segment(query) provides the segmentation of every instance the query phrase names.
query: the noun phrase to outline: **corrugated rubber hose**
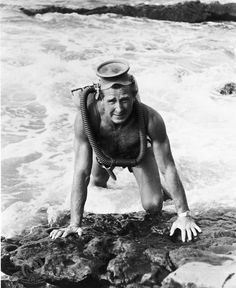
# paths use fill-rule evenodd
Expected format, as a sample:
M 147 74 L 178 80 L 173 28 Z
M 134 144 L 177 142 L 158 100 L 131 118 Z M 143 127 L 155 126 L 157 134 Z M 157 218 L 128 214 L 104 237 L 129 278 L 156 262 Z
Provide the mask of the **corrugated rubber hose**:
M 144 156 L 146 151 L 147 145 L 147 140 L 145 130 L 144 117 L 142 108 L 140 104 L 137 100 L 134 103 L 135 114 L 138 119 L 139 127 L 140 149 L 137 158 L 133 159 L 123 159 L 117 158 L 115 159 L 110 157 L 103 152 L 96 139 L 93 132 L 92 128 L 90 124 L 89 115 L 87 107 L 87 99 L 89 94 L 96 92 L 95 86 L 90 86 L 85 88 L 81 94 L 80 101 L 80 106 L 82 117 L 84 128 L 90 144 L 92 148 L 96 155 L 98 163 L 104 168 L 105 168 L 111 177 L 116 181 L 116 177 L 112 171 L 115 166 L 126 167 L 133 167 L 140 163 Z

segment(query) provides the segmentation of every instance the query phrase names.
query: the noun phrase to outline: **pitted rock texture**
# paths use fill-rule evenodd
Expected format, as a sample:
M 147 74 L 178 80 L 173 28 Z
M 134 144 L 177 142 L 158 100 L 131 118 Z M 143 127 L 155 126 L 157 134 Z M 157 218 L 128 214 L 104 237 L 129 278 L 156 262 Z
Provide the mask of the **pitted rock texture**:
M 127 5 L 105 6 L 98 7 L 93 9 L 78 8 L 76 9 L 67 7 L 55 6 L 48 6 L 38 9 L 29 9 L 21 8 L 22 12 L 29 16 L 33 16 L 37 14 L 54 13 L 61 13 L 65 14 L 70 13 L 75 13 L 83 15 L 103 14 L 112 13 L 121 15 L 125 16 L 136 17 L 145 17 L 150 19 L 161 20 L 167 20 L 172 21 L 183 22 L 198 23 L 208 21 L 236 21 L 236 3 L 230 3 L 222 4 L 218 2 L 208 3 L 202 3 L 199 1 L 191 1 L 169 5 L 156 5 L 140 4 L 135 6 Z
M 154 217 L 141 212 L 126 214 L 107 214 L 103 215 L 87 213 L 84 218 L 83 224 L 84 230 L 82 237 L 73 234 L 65 239 L 60 238 L 53 240 L 48 237 L 52 228 L 46 227 L 35 227 L 30 231 L 26 231 L 13 239 L 2 239 L 2 272 L 10 276 L 8 280 L 3 281 L 3 285 L 10 281 L 26 287 L 46 287 L 46 283 L 51 284 L 47 287 L 83 287 L 87 288 L 108 287 L 189 287 L 191 281 L 193 287 L 198 287 L 198 277 L 193 273 L 196 261 L 206 274 L 216 271 L 213 285 L 203 287 L 226 287 L 234 277 L 233 267 L 236 257 L 236 209 L 225 209 L 221 210 L 211 210 L 199 213 L 195 219 L 204 232 L 192 242 L 182 243 L 177 232 L 172 238 L 168 234 L 172 223 L 175 219 L 175 215 L 165 212 Z M 57 225 L 66 225 L 69 218 L 67 212 L 58 219 Z M 218 276 L 221 286 L 214 286 Z M 185 275 L 192 275 L 192 277 L 184 279 Z M 229 270 L 227 265 L 231 265 Z M 220 271 L 225 271 L 222 275 Z
M 231 83 L 226 83 L 222 89 L 219 90 L 220 94 L 225 95 L 227 95 L 236 96 L 236 83 L 230 82 Z

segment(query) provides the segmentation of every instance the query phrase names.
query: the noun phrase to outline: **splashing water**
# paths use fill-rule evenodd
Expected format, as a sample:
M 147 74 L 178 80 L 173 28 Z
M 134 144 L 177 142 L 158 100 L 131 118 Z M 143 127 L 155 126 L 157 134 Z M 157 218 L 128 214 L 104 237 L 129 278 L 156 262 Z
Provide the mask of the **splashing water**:
M 54 207 L 60 210 L 68 209 L 73 171 L 73 123 L 76 111 L 70 96 L 70 89 L 96 82 L 95 67 L 102 61 L 112 58 L 123 58 L 129 61 L 131 69 L 137 80 L 142 101 L 159 111 L 165 121 L 175 160 L 186 190 L 188 200 L 192 209 L 199 207 L 236 206 L 236 138 L 235 121 L 236 95 L 222 96 L 217 91 L 227 83 L 236 81 L 236 24 L 232 22 L 191 24 L 133 18 L 110 14 L 86 16 L 71 14 L 45 14 L 31 18 L 24 15 L 17 9 L 18 5 L 27 3 L 22 0 L 20 4 L 13 1 L 4 6 L 2 37 L 3 43 L 2 66 L 2 198 L 3 234 L 10 236 L 27 227 L 47 222 L 47 211 L 54 211 Z M 117 169 L 118 182 L 109 180 L 108 189 L 89 188 L 88 198 L 85 209 L 94 212 L 128 212 L 142 209 L 137 186 L 132 174 L 125 170 Z M 59 3 L 75 5 L 74 1 L 55 1 Z M 87 6 L 95 5 L 88 1 Z M 27 5 L 39 5 L 35 2 Z M 96 5 L 103 3 L 98 1 Z

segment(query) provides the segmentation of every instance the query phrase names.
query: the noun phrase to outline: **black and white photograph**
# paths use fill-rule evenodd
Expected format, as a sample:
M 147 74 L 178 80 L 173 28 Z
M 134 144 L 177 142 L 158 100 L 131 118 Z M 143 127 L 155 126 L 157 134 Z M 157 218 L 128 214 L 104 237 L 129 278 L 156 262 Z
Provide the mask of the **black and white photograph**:
M 1 287 L 7 288 L 236 288 L 236 4 L 235 0 L 146 0 L 2 0 L 0 5 L 1 35 L 1 201 Z

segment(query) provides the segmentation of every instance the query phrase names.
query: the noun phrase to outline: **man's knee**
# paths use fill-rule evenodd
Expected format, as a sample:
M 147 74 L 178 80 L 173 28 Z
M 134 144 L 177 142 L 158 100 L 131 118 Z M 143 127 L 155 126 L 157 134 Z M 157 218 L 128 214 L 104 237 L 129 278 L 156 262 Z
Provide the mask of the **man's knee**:
M 162 196 L 157 196 L 152 199 L 148 201 L 146 201 L 142 203 L 143 207 L 145 210 L 147 212 L 151 214 L 155 214 L 161 211 L 162 210 L 163 200 Z

